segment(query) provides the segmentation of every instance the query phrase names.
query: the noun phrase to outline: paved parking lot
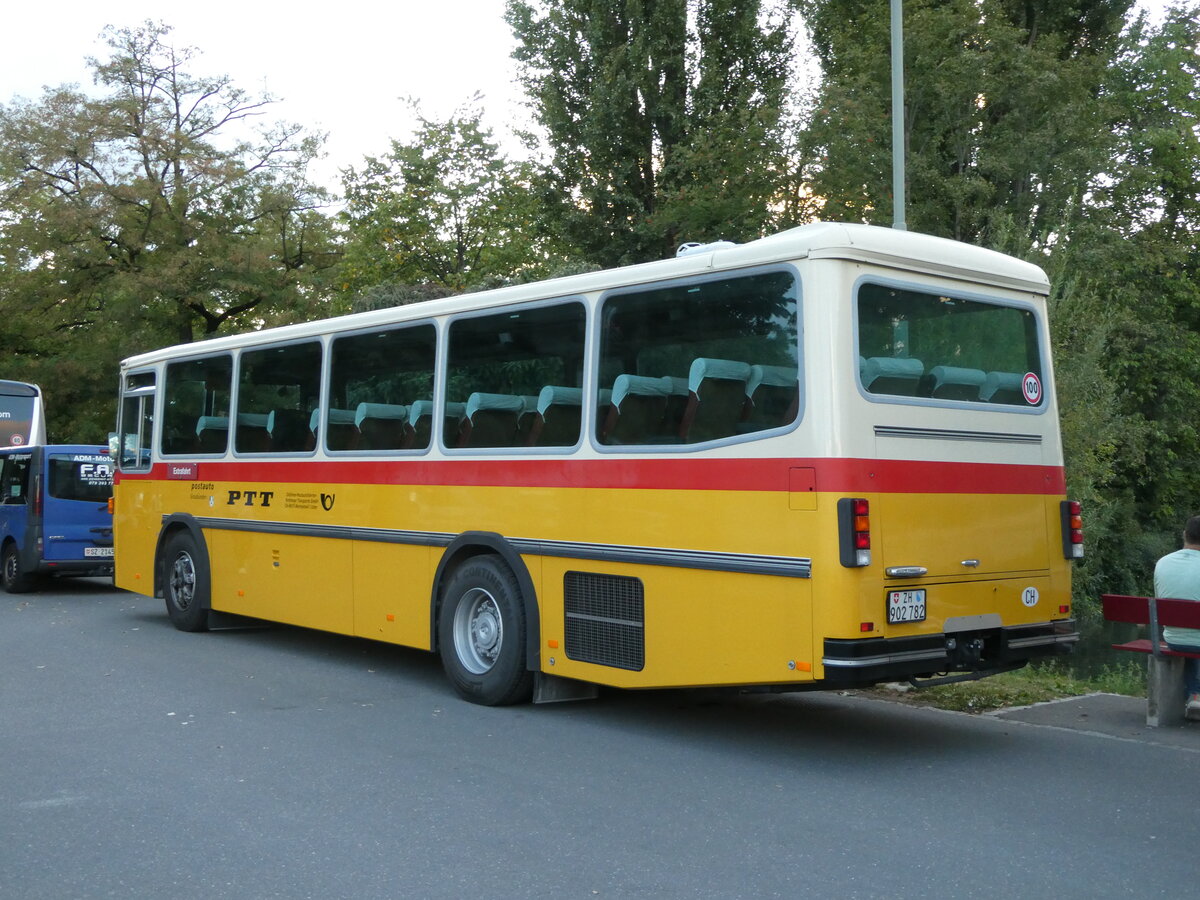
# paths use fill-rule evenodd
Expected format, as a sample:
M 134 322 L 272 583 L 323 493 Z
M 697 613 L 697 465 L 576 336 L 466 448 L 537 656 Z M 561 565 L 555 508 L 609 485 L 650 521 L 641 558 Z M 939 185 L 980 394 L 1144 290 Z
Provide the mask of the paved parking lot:
M 117 591 L 101 580 L 62 582 L 43 594 L 0 597 L 0 897 L 104 897 L 797 897 L 1147 896 L 1188 892 L 1194 882 L 1196 806 L 1189 801 L 1200 751 L 1196 728 L 1148 734 L 1136 701 L 1087 698 L 1072 706 L 975 717 L 834 694 L 736 695 L 702 691 L 606 692 L 590 703 L 488 709 L 457 700 L 430 654 L 286 627 L 195 635 L 174 631 L 159 601 Z M 1115 733 L 1098 719 L 1124 716 Z

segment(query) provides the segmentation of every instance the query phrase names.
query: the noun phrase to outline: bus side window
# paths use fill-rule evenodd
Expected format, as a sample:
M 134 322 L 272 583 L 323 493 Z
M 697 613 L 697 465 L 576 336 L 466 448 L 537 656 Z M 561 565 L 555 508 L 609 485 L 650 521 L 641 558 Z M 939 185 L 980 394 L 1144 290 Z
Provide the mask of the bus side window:
M 238 453 L 298 453 L 308 451 L 312 443 L 307 424 L 319 397 L 323 355 L 321 345 L 315 340 L 243 351 L 239 361 L 237 408 L 234 447 Z
M 569 447 L 578 443 L 578 435 L 558 434 L 553 444 L 538 442 L 533 436 L 538 427 L 538 399 L 547 384 L 571 390 L 581 389 L 585 341 L 586 313 L 581 302 L 569 300 L 482 316 L 464 316 L 449 323 L 447 374 L 447 412 L 459 404 L 465 409 L 445 441 L 446 447 L 467 449 L 514 448 L 526 446 Z M 562 417 L 560 425 L 569 426 L 570 417 Z
M 752 437 L 754 432 L 782 427 L 795 421 L 799 410 L 799 322 L 798 283 L 789 271 L 764 271 L 683 281 L 667 285 L 616 292 L 604 299 L 600 312 L 599 383 L 611 391 L 607 397 L 598 394 L 597 440 L 600 444 L 618 446 L 693 444 Z M 760 381 L 752 386 L 754 369 L 790 374 Z
M 423 323 L 368 332 L 336 336 L 330 345 L 330 405 L 324 412 L 324 437 L 319 442 L 328 451 L 384 451 L 428 448 L 427 424 L 420 419 L 432 407 L 436 346 L 436 333 L 433 324 Z
M 161 453 L 168 455 L 211 454 L 224 453 L 227 447 L 232 373 L 232 356 L 222 355 L 167 364 L 164 384 L 163 425 L 161 439 Z

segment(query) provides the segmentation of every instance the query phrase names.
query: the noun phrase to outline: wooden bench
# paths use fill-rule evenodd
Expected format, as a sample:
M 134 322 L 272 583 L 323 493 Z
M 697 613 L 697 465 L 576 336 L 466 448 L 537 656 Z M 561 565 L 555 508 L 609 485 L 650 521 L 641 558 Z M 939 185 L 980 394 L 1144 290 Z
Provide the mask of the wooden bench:
M 1103 614 L 1106 621 L 1146 625 L 1148 637 L 1112 645 L 1113 649 L 1148 654 L 1147 725 L 1153 727 L 1170 724 L 1178 724 L 1184 721 L 1183 665 L 1185 659 L 1200 659 L 1200 653 L 1170 650 L 1162 641 L 1162 627 L 1200 628 L 1200 602 L 1173 598 L 1152 598 L 1123 595 L 1102 595 Z

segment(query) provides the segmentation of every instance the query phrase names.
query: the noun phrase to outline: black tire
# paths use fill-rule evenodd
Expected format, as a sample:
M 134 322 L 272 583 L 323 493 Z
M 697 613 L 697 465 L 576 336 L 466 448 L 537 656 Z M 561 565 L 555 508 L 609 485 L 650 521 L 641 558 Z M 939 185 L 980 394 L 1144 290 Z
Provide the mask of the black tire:
M 526 620 L 523 597 L 517 580 L 509 567 L 496 554 L 471 557 L 454 571 L 443 591 L 438 624 L 439 649 L 444 668 L 453 687 L 464 699 L 487 706 L 505 705 L 527 701 L 532 693 L 533 675 L 525 665 Z
M 4 545 L 2 556 L 0 560 L 0 582 L 7 593 L 14 594 L 29 592 L 35 589 L 37 585 L 36 575 L 22 571 L 17 547 L 15 543 L 11 541 Z
M 171 535 L 165 543 L 162 556 L 162 574 L 163 594 L 168 615 L 176 629 L 187 632 L 199 632 L 208 630 L 210 604 L 210 591 L 209 568 L 207 558 L 200 553 L 192 536 L 186 532 L 180 531 Z

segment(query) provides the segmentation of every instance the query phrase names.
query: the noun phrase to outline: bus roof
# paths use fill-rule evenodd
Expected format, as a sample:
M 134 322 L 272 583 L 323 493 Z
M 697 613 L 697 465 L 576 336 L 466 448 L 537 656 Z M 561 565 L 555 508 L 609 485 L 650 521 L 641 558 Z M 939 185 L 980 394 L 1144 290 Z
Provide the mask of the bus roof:
M 5 380 L 0 380 L 0 395 L 10 396 L 33 397 L 38 397 L 40 392 L 37 385 L 21 382 Z
M 988 249 L 934 236 L 870 225 L 816 222 L 743 244 L 720 243 L 696 248 L 676 258 L 484 291 L 253 332 L 220 337 L 152 351 L 124 360 L 123 367 L 134 368 L 183 354 L 206 354 L 273 341 L 300 339 L 328 332 L 376 327 L 391 323 L 613 289 L 754 266 L 804 259 L 843 259 L 1044 295 L 1049 291 L 1049 281 L 1039 266 Z

